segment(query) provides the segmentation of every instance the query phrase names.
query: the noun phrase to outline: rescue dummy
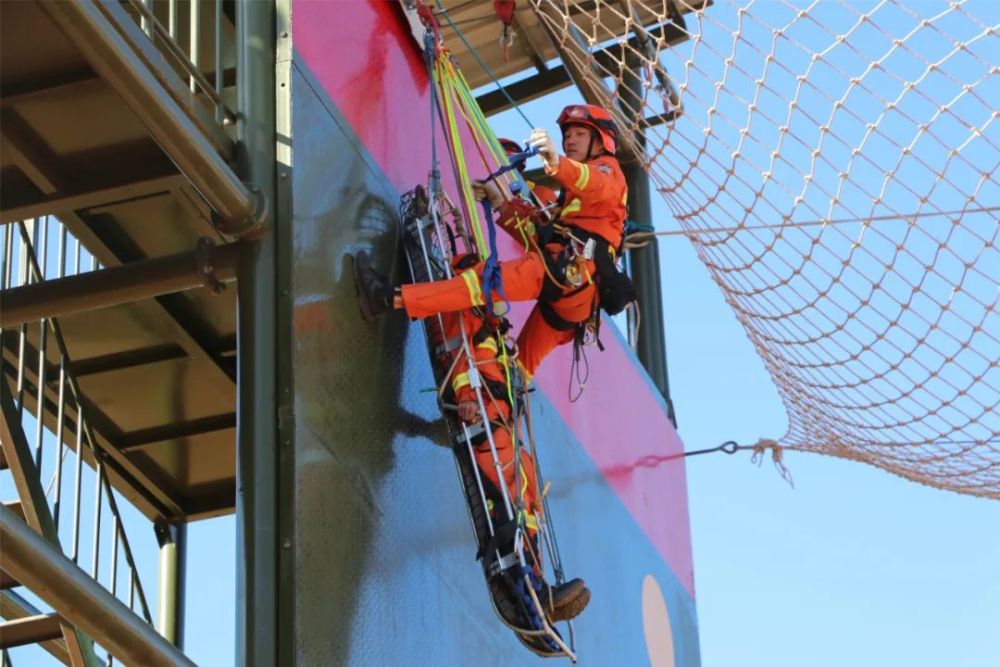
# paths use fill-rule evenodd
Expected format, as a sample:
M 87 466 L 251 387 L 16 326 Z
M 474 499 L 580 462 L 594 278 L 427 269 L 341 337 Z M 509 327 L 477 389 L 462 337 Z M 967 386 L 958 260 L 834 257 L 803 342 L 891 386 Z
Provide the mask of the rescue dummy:
M 563 187 L 551 216 L 538 215 L 518 197 L 508 198 L 495 183 L 474 182 L 473 189 L 477 199 L 487 198 L 498 211 L 497 224 L 525 248 L 523 257 L 499 263 L 503 294 L 496 290 L 487 298 L 482 289 L 483 263 L 467 268 L 449 280 L 404 285 L 395 291 L 384 277 L 375 272 L 366 253 L 360 252 L 355 258 L 355 276 L 359 287 L 362 313 L 369 320 L 391 308 L 402 309 L 414 320 L 441 313 L 455 312 L 503 301 L 538 301 L 517 337 L 518 362 L 528 380 L 533 377 L 541 361 L 558 345 L 581 341 L 588 329 L 594 332 L 599 325 L 599 306 L 614 315 L 636 298 L 629 278 L 617 270 L 616 259 L 622 242 L 626 216 L 627 186 L 616 156 L 619 132 L 607 111 L 595 105 L 570 105 L 558 117 L 564 155 L 560 155 L 546 130 L 534 129 L 528 143 L 538 151 L 546 173 Z

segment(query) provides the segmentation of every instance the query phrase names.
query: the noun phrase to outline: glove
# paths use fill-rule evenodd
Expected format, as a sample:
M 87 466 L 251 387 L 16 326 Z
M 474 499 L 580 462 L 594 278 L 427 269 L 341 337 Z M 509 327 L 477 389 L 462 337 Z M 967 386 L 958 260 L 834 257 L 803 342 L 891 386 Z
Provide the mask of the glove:
M 532 131 L 529 139 L 528 144 L 533 147 L 537 148 L 539 156 L 542 160 L 544 164 L 546 173 L 553 173 L 558 168 L 559 162 L 559 155 L 552 139 L 546 130 L 537 128 Z
M 504 199 L 498 186 L 493 181 L 485 181 L 477 180 L 472 182 L 471 186 L 474 197 L 477 201 L 481 201 L 485 198 L 488 198 L 493 207 L 497 208 L 503 203 Z
M 456 408 L 460 419 L 467 423 L 471 423 L 475 421 L 478 415 L 478 406 L 476 402 L 472 401 L 461 401 Z

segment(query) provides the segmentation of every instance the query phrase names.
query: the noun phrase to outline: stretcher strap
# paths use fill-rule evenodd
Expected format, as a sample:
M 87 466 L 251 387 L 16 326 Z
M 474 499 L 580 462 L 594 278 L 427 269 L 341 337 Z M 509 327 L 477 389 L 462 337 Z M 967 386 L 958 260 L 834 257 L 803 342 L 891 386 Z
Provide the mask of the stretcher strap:
M 482 283 L 487 311 L 502 316 L 509 312 L 510 306 L 503 291 L 502 278 L 500 269 L 496 244 L 496 227 L 493 214 L 492 205 L 488 197 L 484 197 L 481 203 L 483 215 L 488 232 L 489 248 L 490 253 L 485 262 L 482 275 Z M 494 181 L 500 176 L 524 164 L 527 158 L 537 154 L 537 148 L 532 147 L 525 151 L 509 156 L 509 162 L 487 176 L 486 182 Z M 503 301 L 505 309 L 500 313 L 495 313 L 492 296 L 494 288 Z

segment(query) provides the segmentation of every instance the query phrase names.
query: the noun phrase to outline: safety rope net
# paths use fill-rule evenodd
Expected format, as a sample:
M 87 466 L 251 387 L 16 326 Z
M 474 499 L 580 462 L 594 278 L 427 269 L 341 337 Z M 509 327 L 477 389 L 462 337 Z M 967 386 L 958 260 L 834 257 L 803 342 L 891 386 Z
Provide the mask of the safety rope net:
M 912 480 L 967 494 L 1000 498 L 1000 323 L 998 319 L 1000 108 L 1000 4 L 989 2 L 794 2 L 719 0 L 705 6 L 697 0 L 613 0 L 582 3 L 532 0 L 540 21 L 564 50 L 567 64 L 582 70 L 606 105 L 618 107 L 622 126 L 645 138 L 643 158 L 650 175 L 761 356 L 785 403 L 790 424 L 780 446 L 867 462 Z M 650 18 L 665 29 L 651 29 Z

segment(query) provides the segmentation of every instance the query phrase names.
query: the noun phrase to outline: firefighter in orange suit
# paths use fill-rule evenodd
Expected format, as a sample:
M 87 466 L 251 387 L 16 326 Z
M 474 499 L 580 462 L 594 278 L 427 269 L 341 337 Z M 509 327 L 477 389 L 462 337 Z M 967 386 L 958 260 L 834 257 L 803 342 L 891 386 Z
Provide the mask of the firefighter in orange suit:
M 516 199 L 506 200 L 495 183 L 474 183 L 477 198 L 488 197 L 499 210 L 498 225 L 525 243 L 527 252 L 520 258 L 499 263 L 504 297 L 510 301 L 538 300 L 518 338 L 518 362 L 529 380 L 543 359 L 555 346 L 572 342 L 587 322 L 596 320 L 598 307 L 604 299 L 627 302 L 635 298 L 629 282 L 627 286 L 628 296 L 606 290 L 619 282 L 614 262 L 622 242 L 626 215 L 627 186 L 615 154 L 618 144 L 618 131 L 608 111 L 595 105 L 574 105 L 564 108 L 558 119 L 565 155 L 561 157 L 546 130 L 534 129 L 528 144 L 537 148 L 547 174 L 560 183 L 559 209 L 554 221 L 528 220 Z M 356 255 L 356 277 L 360 289 L 362 314 L 371 319 L 391 307 L 404 309 L 411 318 L 419 319 L 439 313 L 463 310 L 486 303 L 482 290 L 482 264 L 467 269 L 450 280 L 404 285 L 395 293 L 371 267 L 366 253 Z M 502 297 L 494 292 L 491 299 L 495 304 Z
M 467 310 L 444 319 L 447 339 L 455 349 L 456 358 L 450 380 L 459 418 L 470 424 L 479 423 L 479 407 L 468 360 L 461 347 L 463 327 L 482 387 L 482 396 L 488 418 L 493 427 L 492 434 L 507 491 L 512 502 L 520 498 L 523 502 L 529 536 L 533 538 L 537 531 L 537 514 L 540 510 L 535 469 L 533 459 L 526 449 L 522 449 L 516 466 L 514 459 L 514 441 L 516 425 L 511 422 L 511 403 L 508 395 L 505 351 L 500 347 L 504 344 L 474 311 Z M 476 461 L 495 489 L 493 503 L 503 503 L 499 490 L 499 478 L 486 434 L 482 433 L 472 439 Z

